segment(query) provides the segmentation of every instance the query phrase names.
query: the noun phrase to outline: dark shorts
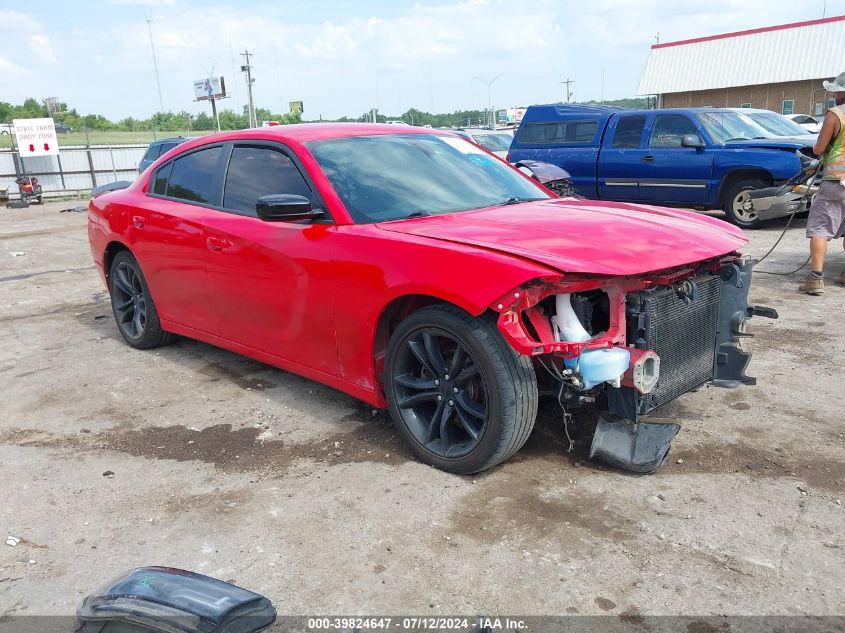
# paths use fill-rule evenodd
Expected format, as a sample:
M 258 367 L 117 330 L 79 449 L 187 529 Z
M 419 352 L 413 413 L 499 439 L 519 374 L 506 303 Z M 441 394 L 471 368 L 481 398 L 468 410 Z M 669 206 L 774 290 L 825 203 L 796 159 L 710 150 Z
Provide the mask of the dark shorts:
M 806 227 L 806 237 L 822 237 L 828 240 L 844 236 L 845 230 L 845 187 L 837 181 L 822 181 L 818 192 L 813 199 Z

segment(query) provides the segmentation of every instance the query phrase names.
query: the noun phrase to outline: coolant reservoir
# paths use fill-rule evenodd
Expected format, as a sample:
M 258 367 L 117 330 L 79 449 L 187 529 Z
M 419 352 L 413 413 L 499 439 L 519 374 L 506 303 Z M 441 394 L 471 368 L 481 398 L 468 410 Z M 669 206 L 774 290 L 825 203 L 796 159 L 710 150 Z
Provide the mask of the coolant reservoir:
M 567 368 L 573 369 L 577 366 L 584 382 L 584 390 L 589 389 L 604 382 L 614 382 L 619 380 L 628 368 L 630 364 L 630 352 L 626 349 L 617 347 L 607 348 L 590 349 L 581 353 L 579 357 L 565 360 L 565 364 Z

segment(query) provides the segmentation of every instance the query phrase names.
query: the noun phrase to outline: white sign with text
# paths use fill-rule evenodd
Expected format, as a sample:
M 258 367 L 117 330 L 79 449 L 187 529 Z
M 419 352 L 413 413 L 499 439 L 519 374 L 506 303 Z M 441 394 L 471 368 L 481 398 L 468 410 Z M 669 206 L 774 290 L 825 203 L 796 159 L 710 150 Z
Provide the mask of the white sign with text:
M 39 118 L 37 119 L 14 119 L 13 123 L 19 152 L 22 158 L 54 155 L 58 155 L 59 149 L 53 118 Z

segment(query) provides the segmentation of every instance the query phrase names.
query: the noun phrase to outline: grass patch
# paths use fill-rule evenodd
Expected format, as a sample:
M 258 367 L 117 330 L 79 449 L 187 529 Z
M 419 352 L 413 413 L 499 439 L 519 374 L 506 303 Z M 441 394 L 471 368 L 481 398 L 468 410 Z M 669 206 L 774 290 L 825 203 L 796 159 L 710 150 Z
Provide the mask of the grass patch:
M 180 136 L 193 137 L 200 136 L 212 133 L 211 131 L 178 131 L 158 132 L 100 131 L 74 131 L 70 133 L 57 135 L 59 146 L 102 145 L 148 144 L 154 140 L 164 138 Z M 0 148 L 11 148 L 11 137 L 7 135 L 0 135 Z

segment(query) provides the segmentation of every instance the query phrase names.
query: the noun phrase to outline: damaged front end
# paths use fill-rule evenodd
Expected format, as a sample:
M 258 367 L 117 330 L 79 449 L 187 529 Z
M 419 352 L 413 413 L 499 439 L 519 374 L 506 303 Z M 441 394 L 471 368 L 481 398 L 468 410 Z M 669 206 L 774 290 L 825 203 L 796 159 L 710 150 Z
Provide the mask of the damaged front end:
M 537 282 L 518 289 L 495 304 L 500 330 L 517 352 L 535 357 L 537 364 L 548 372 L 552 385 L 548 392 L 558 398 L 568 421 L 568 410 L 593 403 L 602 411 L 589 455 L 632 472 L 653 473 L 665 462 L 672 440 L 679 430 L 678 424 L 648 417 L 654 410 L 708 382 L 727 387 L 755 383 L 744 373 L 751 355 L 741 347 L 740 339 L 747 337 L 746 320 L 755 315 L 777 318 L 775 310 L 747 306 L 754 260 L 736 256 L 727 256 L 674 270 L 634 277 L 614 278 L 565 277 Z

